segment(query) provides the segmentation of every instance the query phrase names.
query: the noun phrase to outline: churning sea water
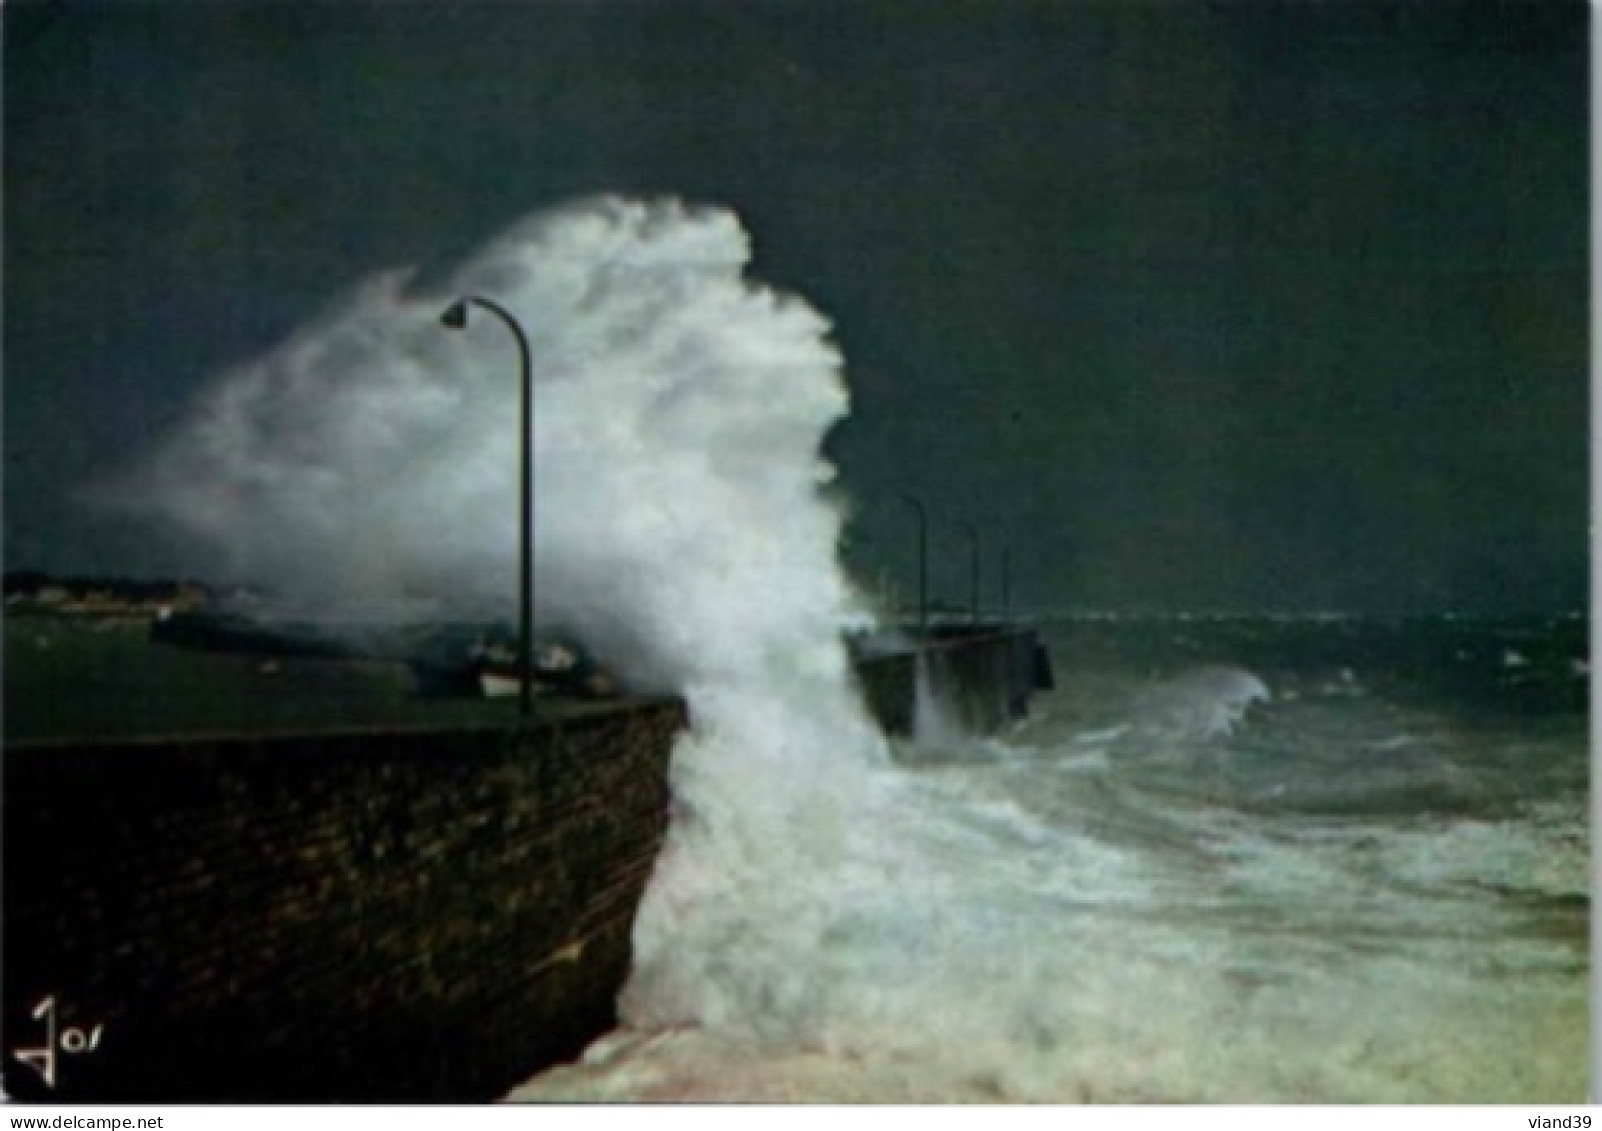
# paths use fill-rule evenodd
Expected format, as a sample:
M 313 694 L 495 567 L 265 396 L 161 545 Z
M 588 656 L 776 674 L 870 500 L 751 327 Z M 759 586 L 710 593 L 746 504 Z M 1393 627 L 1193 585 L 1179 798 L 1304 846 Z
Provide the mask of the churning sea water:
M 974 739 L 937 726 L 849 785 L 862 795 L 766 829 L 783 850 L 766 857 L 738 838 L 694 854 L 698 882 L 649 899 L 636 937 L 641 963 L 623 1000 L 624 1026 L 592 1047 L 581 1064 L 545 1073 L 515 1094 L 529 1100 L 1571 1102 L 1586 1097 L 1589 880 L 1586 624 L 1575 619 L 1514 624 L 1458 621 L 1077 621 L 1048 626 L 1059 690 L 1036 697 L 1029 720 L 1002 738 Z M 797 763 L 792 793 L 820 789 Z

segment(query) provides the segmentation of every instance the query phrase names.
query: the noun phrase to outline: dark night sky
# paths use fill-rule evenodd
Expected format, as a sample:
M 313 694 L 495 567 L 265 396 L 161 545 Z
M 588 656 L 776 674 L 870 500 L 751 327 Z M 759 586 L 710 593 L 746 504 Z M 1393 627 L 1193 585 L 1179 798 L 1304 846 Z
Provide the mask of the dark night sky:
M 77 486 L 131 458 L 217 370 L 265 350 L 366 274 L 406 264 L 442 266 L 527 212 L 596 190 L 668 193 L 735 208 L 755 236 L 760 278 L 803 294 L 835 320 L 854 392 L 855 414 L 829 441 L 857 510 L 854 560 L 911 576 L 911 516 L 896 494 L 920 494 L 936 516 L 937 595 L 962 597 L 966 553 L 952 523 L 969 518 L 1012 549 L 1017 600 L 1029 604 L 1209 610 L 1526 611 L 1584 607 L 1587 575 L 1587 12 L 1584 4 L 1022 2 L 315 4 L 311 3 L 9 3 L 5 9 L 5 565 L 154 573 L 183 569 L 183 551 L 73 501 Z

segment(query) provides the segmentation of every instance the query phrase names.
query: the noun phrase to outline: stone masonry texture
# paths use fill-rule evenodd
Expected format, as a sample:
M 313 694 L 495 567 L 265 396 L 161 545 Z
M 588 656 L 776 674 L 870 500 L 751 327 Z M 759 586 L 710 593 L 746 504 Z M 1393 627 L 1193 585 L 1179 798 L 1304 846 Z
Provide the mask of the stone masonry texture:
M 493 1098 L 538 1068 L 575 1052 L 611 1024 L 614 997 L 629 967 L 632 919 L 668 820 L 667 758 L 686 717 L 678 701 L 657 701 L 518 730 L 429 731 L 41 744 L 7 749 L 4 767 L 6 1089 L 13 1097 L 40 1099 L 455 1101 Z M 55 997 L 59 1031 L 103 1029 L 92 1052 L 57 1052 L 55 1089 L 13 1054 L 43 1045 L 44 1021 L 31 1013 L 46 996 Z

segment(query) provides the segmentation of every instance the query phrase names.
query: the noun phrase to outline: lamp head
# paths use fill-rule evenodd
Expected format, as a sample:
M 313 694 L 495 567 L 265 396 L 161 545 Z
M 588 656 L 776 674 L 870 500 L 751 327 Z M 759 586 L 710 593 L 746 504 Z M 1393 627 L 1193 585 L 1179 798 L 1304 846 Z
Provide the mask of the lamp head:
M 440 321 L 446 328 L 456 330 L 464 329 L 467 325 L 468 317 L 466 300 L 459 299 L 451 304 L 441 315 Z

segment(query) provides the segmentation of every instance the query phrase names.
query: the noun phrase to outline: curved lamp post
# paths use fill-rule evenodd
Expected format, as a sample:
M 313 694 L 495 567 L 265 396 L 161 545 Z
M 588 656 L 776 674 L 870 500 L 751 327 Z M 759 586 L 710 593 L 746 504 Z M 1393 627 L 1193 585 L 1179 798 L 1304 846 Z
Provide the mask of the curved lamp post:
M 971 542 L 970 578 L 971 584 L 970 617 L 972 623 L 977 625 L 979 621 L 980 565 L 980 535 L 978 529 L 970 522 L 960 521 L 956 524 L 967 533 Z
M 918 535 L 918 576 L 919 626 L 921 635 L 927 635 L 928 625 L 927 581 L 927 513 L 923 503 L 911 494 L 902 494 L 899 498 L 916 510 L 919 522 Z
M 457 299 L 441 314 L 441 322 L 447 329 L 464 330 L 468 323 L 468 306 L 475 305 L 498 317 L 514 335 L 519 352 L 521 384 L 520 601 L 519 655 L 520 715 L 526 719 L 532 712 L 533 654 L 533 546 L 532 507 L 533 503 L 532 370 L 530 349 L 525 332 L 509 311 L 493 300 L 476 295 Z

